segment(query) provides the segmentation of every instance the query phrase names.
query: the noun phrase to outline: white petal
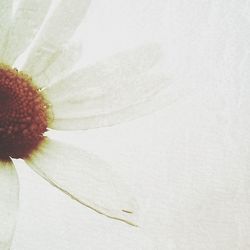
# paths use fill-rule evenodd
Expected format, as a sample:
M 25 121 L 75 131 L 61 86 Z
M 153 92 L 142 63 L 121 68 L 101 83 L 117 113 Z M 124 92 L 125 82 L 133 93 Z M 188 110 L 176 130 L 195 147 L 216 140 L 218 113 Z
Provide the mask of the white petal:
M 35 171 L 49 182 L 80 203 L 108 217 L 126 222 L 126 223 L 133 224 L 134 210 L 133 200 L 130 199 L 129 195 L 122 185 L 122 184 L 112 171 L 111 167 L 104 162 L 100 160 L 95 156 L 89 154 L 81 150 L 62 143 L 46 139 L 37 152 L 28 159 L 26 159 L 27 164 Z
M 5 250 L 10 249 L 10 247 L 15 227 L 16 221 L 16 214 L 18 205 L 19 187 L 17 174 L 14 166 L 10 159 L 7 161 L 0 161 L 0 250 Z
M 153 46 L 141 49 L 137 52 L 133 51 L 113 57 L 105 62 L 86 68 L 74 73 L 61 81 L 54 84 L 44 91 L 45 94 L 52 105 L 54 116 L 54 120 L 51 126 L 57 129 L 85 129 L 103 126 L 107 126 L 129 120 L 152 111 L 166 103 L 166 87 L 169 86 L 169 80 L 166 76 L 159 74 L 154 74 L 146 72 L 159 61 L 160 55 L 159 50 Z
M 62 0 L 56 7 L 55 10 L 47 20 L 36 42 L 33 47 L 27 60 L 24 66 L 23 65 L 23 70 L 33 76 L 37 75 L 44 71 L 48 66 L 56 60 L 62 49 L 63 45 L 67 43 L 74 33 L 76 29 L 80 24 L 81 21 L 84 17 L 89 4 L 90 0 L 76 0 L 66 1 Z
M 118 67 L 122 68 L 123 72 L 127 74 L 136 72 L 138 73 L 145 69 L 149 68 L 158 61 L 162 56 L 160 47 L 156 44 L 152 44 L 152 45 L 131 51 L 130 53 L 123 53 L 116 57 L 110 59 L 109 65 L 96 65 L 102 71 L 104 66 L 108 72 L 117 71 Z M 80 57 L 81 44 L 76 42 L 72 42 L 61 49 L 60 54 L 55 61 L 50 64 L 44 71 L 39 73 L 38 75 L 32 76 L 35 81 L 41 88 L 54 84 L 56 80 L 64 78 L 63 77 L 64 74 L 65 76 L 67 72 L 71 71 L 75 63 Z M 114 68 L 110 68 L 111 65 Z
M 12 9 L 13 1 L 9 0 L 1 0 L 0 3 L 0 35 L 0 61 L 6 63 L 8 63 L 4 60 L 3 55 L 2 55 L 5 49 L 5 43 L 8 30 L 11 21 Z
M 75 64 L 81 56 L 80 52 L 81 44 L 77 42 L 72 42 L 61 48 L 58 52 L 58 56 L 55 60 L 55 61 L 51 62 L 46 69 L 45 69 L 37 75 L 33 75 L 32 78 L 40 88 L 43 88 L 51 84 L 56 79 L 61 78 L 69 72 L 71 71 Z
M 42 0 L 44 1 L 36 0 L 21 0 L 17 10 L 11 26 L 9 32 L 7 39 L 5 43 L 4 57 L 9 64 L 13 64 L 19 55 L 25 51 L 26 47 L 28 47 L 38 31 L 48 12 L 51 2 L 50 0 Z

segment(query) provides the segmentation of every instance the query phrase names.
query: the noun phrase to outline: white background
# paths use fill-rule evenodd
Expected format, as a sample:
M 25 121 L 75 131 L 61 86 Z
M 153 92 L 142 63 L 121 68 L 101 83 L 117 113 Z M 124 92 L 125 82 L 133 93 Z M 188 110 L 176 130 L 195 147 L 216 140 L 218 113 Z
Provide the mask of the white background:
M 79 30 L 77 38 L 83 43 L 82 64 L 94 62 L 119 51 L 153 41 L 161 41 L 165 50 L 165 70 L 171 84 L 169 91 L 169 105 L 159 112 L 128 123 L 113 127 L 73 133 L 57 133 L 52 136 L 79 146 L 88 151 L 97 154 L 117 167 L 116 172 L 123 176 L 132 189 L 139 207 L 140 228 L 134 228 L 120 222 L 110 220 L 91 211 L 72 200 L 43 180 L 18 160 L 18 169 L 21 187 L 19 219 L 12 249 L 19 250 L 76 250 L 87 249 L 100 250 L 104 249 L 125 250 L 245 250 L 250 249 L 250 216 L 249 139 L 250 111 L 249 94 L 250 58 L 249 54 L 250 22 L 250 1 L 210 0 L 171 1 L 163 0 L 93 0 L 85 22 Z

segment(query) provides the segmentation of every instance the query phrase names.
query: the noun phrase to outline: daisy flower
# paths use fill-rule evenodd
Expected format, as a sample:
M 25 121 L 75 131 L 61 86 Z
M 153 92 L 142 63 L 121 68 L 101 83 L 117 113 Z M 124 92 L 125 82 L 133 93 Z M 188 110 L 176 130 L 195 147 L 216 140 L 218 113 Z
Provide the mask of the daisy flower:
M 53 185 L 78 202 L 99 213 L 111 218 L 135 225 L 133 217 L 135 212 L 133 201 L 117 177 L 112 172 L 112 168 L 97 157 L 84 151 L 51 139 L 44 133 L 50 129 L 61 130 L 82 130 L 114 125 L 121 122 L 130 120 L 158 108 L 166 100 L 163 94 L 167 81 L 165 77 L 158 73 L 152 73 L 152 69 L 160 59 L 161 53 L 156 45 L 148 46 L 115 55 L 102 62 L 72 71 L 79 54 L 71 40 L 73 35 L 83 18 L 89 6 L 89 1 L 85 0 L 58 1 L 42 0 L 22 0 L 18 2 L 9 0 L 0 0 L 0 7 L 0 153 L 0 219 L 1 223 L 0 238 L 0 249 L 9 249 L 15 228 L 19 189 L 18 178 L 12 159 L 22 159 L 37 173 Z M 21 57 L 22 63 L 17 67 Z

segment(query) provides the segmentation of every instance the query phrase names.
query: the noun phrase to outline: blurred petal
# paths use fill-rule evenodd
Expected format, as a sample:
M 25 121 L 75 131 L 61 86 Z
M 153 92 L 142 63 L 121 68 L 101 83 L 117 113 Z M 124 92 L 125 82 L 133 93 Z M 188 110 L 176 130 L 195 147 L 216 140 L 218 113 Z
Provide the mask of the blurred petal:
M 134 50 L 129 53 L 123 53 L 116 57 L 110 59 L 109 65 L 96 65 L 101 68 L 98 69 L 103 71 L 103 67 L 107 67 L 105 70 L 111 73 L 112 71 L 119 70 L 118 67 L 128 74 L 132 72 L 141 72 L 141 71 L 151 67 L 161 58 L 161 51 L 160 47 L 156 44 L 151 45 L 147 46 Z M 75 62 L 79 59 L 81 55 L 80 51 L 81 45 L 76 42 L 72 42 L 66 46 L 62 48 L 61 52 L 57 59 L 52 63 L 42 72 L 33 78 L 39 85 L 41 87 L 45 87 L 53 84 L 58 79 L 62 79 L 66 72 L 71 71 L 74 66 Z M 110 68 L 111 65 L 114 68 Z
M 152 46 L 143 48 L 137 51 L 135 50 L 115 56 L 104 62 L 81 70 L 54 84 L 44 91 L 44 93 L 53 106 L 54 120 L 51 127 L 58 129 L 85 129 L 103 126 L 107 126 L 136 118 L 141 115 L 153 111 L 167 101 L 164 91 L 169 84 L 168 80 L 165 75 L 148 73 L 149 69 L 156 65 L 160 58 L 159 47 Z
M 10 249 L 10 247 L 16 222 L 16 214 L 18 206 L 19 187 L 17 174 L 14 165 L 10 159 L 7 161 L 0 161 L 0 220 L 1 224 L 0 225 L 0 249 L 5 250 Z
M 1 0 L 0 3 L 0 35 L 1 33 L 0 40 L 0 61 L 3 62 L 8 63 L 4 61 L 3 55 L 2 55 L 5 49 L 5 42 L 9 26 L 11 21 L 12 9 L 13 1 L 9 0 Z
M 41 72 L 37 75 L 32 77 L 32 78 L 40 88 L 43 88 L 51 84 L 54 80 L 55 79 L 61 78 L 67 73 L 71 71 L 75 64 L 81 56 L 80 51 L 81 46 L 80 42 L 71 42 L 71 43 L 66 45 L 66 46 L 60 48 L 60 51 L 58 51 L 58 56 L 55 61 L 48 65 L 48 67 L 42 72 Z
M 60 54 L 62 49 L 63 45 L 67 43 L 72 36 L 84 17 L 89 5 L 90 0 L 73 0 L 69 1 L 60 1 L 51 15 L 46 21 L 38 38 L 35 43 L 23 68 L 24 71 L 30 75 L 35 76 L 39 74 L 44 71 L 47 67 L 55 61 Z
M 133 225 L 134 209 L 133 200 L 127 195 L 129 195 L 122 185 L 117 177 L 115 177 L 110 166 L 96 157 L 81 150 L 59 142 L 53 141 L 46 138 L 44 142 L 36 153 L 26 160 L 27 164 L 35 171 L 45 179 L 75 200 L 93 210 L 110 218 L 120 220 Z
M 44 1 L 36 0 L 21 0 L 10 28 L 5 44 L 4 56 L 5 60 L 8 64 L 13 64 L 19 55 L 25 51 L 25 50 L 30 44 L 34 38 L 46 16 L 48 12 L 51 2 L 50 0 L 42 0 Z

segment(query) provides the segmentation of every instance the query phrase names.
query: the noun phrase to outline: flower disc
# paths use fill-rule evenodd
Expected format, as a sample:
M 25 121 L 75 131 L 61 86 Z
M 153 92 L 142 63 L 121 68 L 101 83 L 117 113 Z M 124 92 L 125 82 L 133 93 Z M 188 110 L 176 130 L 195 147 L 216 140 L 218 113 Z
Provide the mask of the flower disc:
M 9 157 L 16 158 L 27 158 L 33 151 L 37 149 L 39 145 L 43 140 L 43 133 L 47 130 L 48 124 L 48 105 L 38 88 L 32 83 L 32 79 L 25 74 L 14 69 L 4 64 L 0 64 L 0 159 L 5 159 Z

